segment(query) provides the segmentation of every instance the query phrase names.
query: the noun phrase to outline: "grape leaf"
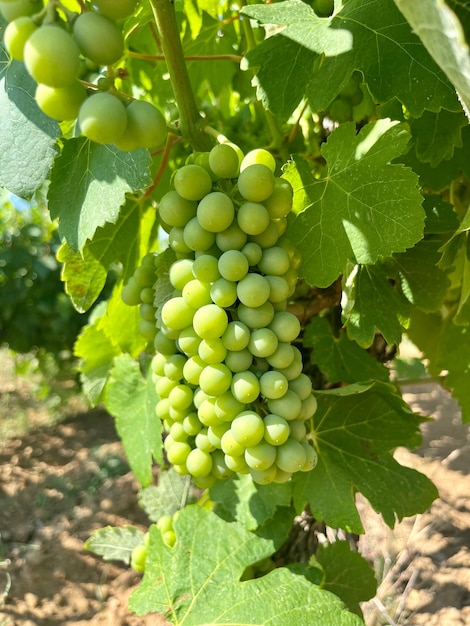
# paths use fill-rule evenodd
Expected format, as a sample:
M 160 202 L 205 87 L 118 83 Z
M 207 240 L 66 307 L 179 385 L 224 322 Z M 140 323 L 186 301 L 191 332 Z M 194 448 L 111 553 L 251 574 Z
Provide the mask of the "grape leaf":
M 170 248 L 166 248 L 157 258 L 157 264 L 156 268 L 157 280 L 155 284 L 155 294 L 154 305 L 156 309 L 156 317 L 157 323 L 161 324 L 161 309 L 167 300 L 174 296 L 174 288 L 169 279 L 169 269 L 176 259 L 174 251 Z
M 144 532 L 136 527 L 129 525 L 118 527 L 113 527 L 109 526 L 93 531 L 85 543 L 84 548 L 99 555 L 105 560 L 119 560 L 126 564 L 130 564 L 133 549 L 138 545 L 142 544 L 144 539 Z
M 242 12 L 264 24 L 276 24 L 282 27 L 278 44 L 283 50 L 284 65 L 294 68 L 301 47 L 325 56 L 308 82 L 306 93 L 313 110 L 325 110 L 346 84 L 354 70 L 360 70 L 376 102 L 386 102 L 397 97 L 414 117 L 419 117 L 425 109 L 435 111 L 445 108 L 454 111 L 459 111 L 460 107 L 453 88 L 440 68 L 436 65 L 391 0 L 372 0 L 366 3 L 361 0 L 350 0 L 328 19 L 318 18 L 312 9 L 300 0 L 289 0 L 273 5 L 254 5 L 243 8 Z M 268 40 L 260 44 L 258 52 L 247 54 L 247 62 L 256 66 L 264 65 L 263 81 L 258 89 L 263 100 L 271 102 L 276 93 L 284 89 L 285 75 L 276 70 L 275 61 L 282 53 L 273 55 L 267 45 Z M 282 37 L 298 44 L 298 48 L 282 43 Z M 263 61 L 263 47 L 269 52 Z
M 340 332 L 339 337 L 334 336 L 331 326 L 325 318 L 315 316 L 309 321 L 304 334 L 304 346 L 313 348 L 310 361 L 318 366 L 329 382 L 345 382 L 350 383 L 374 379 L 386 381 L 390 378 L 388 369 L 371 356 L 355 342 L 349 339 L 345 332 Z
M 4 186 L 11 192 L 23 198 L 31 198 L 35 191 L 41 187 L 48 175 L 57 152 L 56 143 L 61 133 L 58 123 L 45 115 L 39 108 L 34 99 L 36 84 L 27 72 L 23 63 L 9 60 L 0 39 L 0 141 L 2 148 L 0 152 L 0 186 Z
M 290 505 L 292 496 L 292 489 L 289 483 L 279 484 L 257 485 L 249 475 L 237 475 L 227 481 L 218 481 L 210 490 L 211 497 L 217 504 L 216 509 L 219 515 L 230 521 L 236 520 L 249 530 L 255 530 L 273 516 L 277 508 Z
M 423 419 L 411 412 L 392 385 L 380 382 L 366 384 L 355 384 L 328 391 L 317 392 L 318 408 L 313 418 L 313 438 L 318 457 L 318 465 L 311 472 L 295 477 L 294 496 L 297 508 L 309 502 L 314 518 L 323 520 L 330 526 L 358 533 L 364 532 L 355 503 L 354 494 L 358 490 L 366 497 L 377 512 L 381 513 L 386 523 L 392 527 L 396 520 L 425 511 L 437 496 L 437 490 L 428 478 L 416 471 L 402 466 L 394 460 L 392 453 L 395 448 L 402 445 L 412 449 L 420 443 L 421 438 L 418 426 Z
M 108 223 L 116 223 L 122 206 L 125 201 L 125 194 L 143 189 L 150 184 L 149 168 L 151 159 L 147 150 L 141 149 L 129 153 L 123 152 L 110 145 L 103 145 L 94 143 L 85 138 L 65 140 L 62 152 L 56 159 L 52 170 L 50 187 L 48 193 L 50 213 L 53 219 L 59 218 L 59 233 L 74 249 L 82 249 L 88 239 L 93 239 L 97 229 Z
M 425 196 L 423 204 L 426 213 L 425 234 L 434 235 L 444 233 L 453 233 L 459 226 L 459 221 L 453 206 L 444 200 L 439 196 L 435 194 Z
M 121 439 L 132 470 L 140 484 L 144 486 L 148 485 L 153 481 L 152 468 L 152 456 L 157 462 L 162 463 L 161 438 L 161 424 L 155 413 L 155 386 L 151 376 L 151 369 L 147 381 L 142 377 L 138 363 L 128 355 L 123 354 L 115 358 L 106 388 L 106 408 L 116 419 L 116 428 Z
M 378 259 L 406 249 L 422 238 L 425 215 L 422 205 L 422 197 L 417 187 L 417 176 L 409 169 L 389 162 L 404 149 L 409 136 L 404 126 L 388 120 L 380 120 L 363 127 L 356 137 L 354 123 L 341 124 L 331 135 L 321 149 L 329 170 L 324 179 L 316 180 L 311 173 L 307 162 L 297 156 L 287 166 L 283 175 L 294 187 L 294 209 L 298 214 L 290 223 L 287 233 L 301 252 L 303 262 L 298 272 L 310 284 L 326 288 L 342 273 L 348 260 L 363 264 L 374 264 Z
M 191 485 L 190 477 L 177 474 L 171 467 L 167 471 L 159 470 L 158 486 L 151 485 L 141 490 L 139 494 L 139 500 L 140 504 L 148 516 L 150 520 L 157 522 L 164 515 L 173 515 L 177 511 L 184 507 L 186 503 L 190 503 L 195 501 L 195 496 L 194 489 Z
M 470 59 L 469 50 L 461 24 L 457 16 L 445 3 L 438 0 L 415 0 L 411 2 L 404 0 L 394 0 L 395 4 L 406 18 L 415 32 L 420 38 L 431 56 L 446 74 L 459 94 L 468 116 L 470 116 Z
M 419 119 L 412 121 L 411 126 L 411 133 L 416 142 L 416 152 L 417 156 L 421 161 L 430 163 L 431 167 L 435 167 L 444 160 L 452 158 L 455 147 L 462 147 L 462 143 L 461 130 L 468 122 L 463 112 L 457 113 L 442 110 L 436 113 L 425 111 Z
M 324 573 L 324 580 L 322 587 L 338 596 L 352 612 L 362 615 L 359 603 L 368 600 L 374 596 L 377 588 L 377 584 L 373 569 L 369 563 L 358 552 L 351 550 L 349 542 L 345 541 L 334 541 L 336 542 L 319 544 L 315 557 L 311 559 L 310 563 L 320 565 Z
M 175 626 L 205 626 L 221 624 L 285 626 L 290 623 L 299 626 L 359 626 L 362 622 L 358 617 L 348 612 L 335 596 L 284 568 L 277 568 L 262 578 L 240 582 L 240 578 L 248 565 L 261 560 L 273 553 L 272 543 L 253 534 L 238 524 L 225 522 L 212 512 L 197 506 L 185 507 L 174 524 L 177 541 L 172 549 L 165 546 L 158 528 L 151 528 L 149 548 L 143 582 L 130 598 L 130 609 L 140 615 L 150 612 L 166 613 Z
M 98 297 L 102 290 L 106 282 L 107 272 L 103 266 L 93 255 L 86 245 L 81 253 L 64 242 L 59 249 L 57 253 L 57 258 L 63 265 L 61 277 L 65 284 L 65 291 L 70 297 L 77 311 L 82 313 L 88 310 Z

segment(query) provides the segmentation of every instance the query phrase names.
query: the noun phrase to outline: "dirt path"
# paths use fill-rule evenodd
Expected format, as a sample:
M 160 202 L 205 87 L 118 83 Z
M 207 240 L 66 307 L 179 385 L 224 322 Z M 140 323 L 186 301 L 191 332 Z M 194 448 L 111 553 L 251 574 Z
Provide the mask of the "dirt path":
M 24 436 L 7 440 L 0 448 L 0 561 L 8 558 L 11 589 L 0 612 L 0 626 L 157 626 L 166 623 L 155 615 L 139 618 L 128 614 L 126 600 L 140 577 L 125 567 L 106 563 L 82 550 L 83 543 L 93 529 L 109 525 L 133 524 L 145 529 L 147 521 L 137 502 L 137 486 L 129 471 L 111 419 L 103 412 L 83 413 L 52 428 L 41 428 Z M 375 565 L 381 583 L 377 597 L 363 607 L 368 626 L 388 624 L 415 626 L 469 626 L 470 622 L 470 439 L 468 428 L 461 427 L 456 406 L 442 390 L 420 386 L 406 395 L 415 410 L 436 416 L 425 428 L 425 443 L 418 453 L 412 454 L 404 450 L 396 451 L 401 461 L 426 473 L 437 483 L 441 494 L 428 513 L 402 522 L 392 533 L 364 502 L 360 502 L 367 530 L 366 536 L 360 540 L 360 549 Z M 7 582 L 6 570 L 0 567 L 0 596 Z

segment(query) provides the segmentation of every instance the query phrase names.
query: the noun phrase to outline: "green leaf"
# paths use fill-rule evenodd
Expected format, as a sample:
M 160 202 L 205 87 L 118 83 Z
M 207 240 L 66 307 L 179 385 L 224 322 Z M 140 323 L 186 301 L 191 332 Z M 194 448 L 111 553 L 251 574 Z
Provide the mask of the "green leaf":
M 155 285 L 155 294 L 154 305 L 156 309 L 156 320 L 159 325 L 161 322 L 161 309 L 165 303 L 167 301 L 174 296 L 174 288 L 169 279 L 169 271 L 172 265 L 177 258 L 174 252 L 171 248 L 167 248 L 157 257 L 156 271 L 157 279 Z
M 352 551 L 348 541 L 335 541 L 337 542 L 320 544 L 316 554 L 312 561 L 320 564 L 324 572 L 325 578 L 322 587 L 338 596 L 352 612 L 362 616 L 361 608 L 359 603 L 370 599 L 376 594 L 377 584 L 373 569 L 369 563 L 358 552 Z
M 290 483 L 280 484 L 257 485 L 249 475 L 237 475 L 227 481 L 218 481 L 210 490 L 211 498 L 217 503 L 216 512 L 229 521 L 238 521 L 248 530 L 255 530 L 273 516 L 278 507 L 285 507 L 290 505 L 292 496 L 292 487 Z
M 386 381 L 390 378 L 388 369 L 371 356 L 355 342 L 349 339 L 345 332 L 340 332 L 339 337 L 334 336 L 331 326 L 326 319 L 316 316 L 310 320 L 305 330 L 304 337 L 304 346 L 313 348 L 311 355 L 311 362 L 317 365 L 329 382 L 345 382 L 350 383 L 374 379 Z
M 422 208 L 422 197 L 417 187 L 418 178 L 410 169 L 390 163 L 404 148 L 410 136 L 404 126 L 388 120 L 380 120 L 363 127 L 357 136 L 354 123 L 341 124 L 330 136 L 321 149 L 329 170 L 324 179 L 316 180 L 311 173 L 307 162 L 297 156 L 286 168 L 284 176 L 294 187 L 294 208 L 298 215 L 290 223 L 287 233 L 301 252 L 303 261 L 299 274 L 311 285 L 327 287 L 343 272 L 348 260 L 363 264 L 374 264 L 379 259 L 404 250 L 422 238 L 425 214 Z
M 48 177 L 50 169 L 57 152 L 56 142 L 61 133 L 58 123 L 46 116 L 39 108 L 34 99 L 36 84 L 27 72 L 23 63 L 9 60 L 0 42 L 0 143 L 2 147 L 0 151 L 0 186 L 4 186 L 11 192 L 23 198 L 30 198 Z
M 295 478 L 294 494 L 297 507 L 309 502 L 314 518 L 323 520 L 330 526 L 358 533 L 364 532 L 355 503 L 354 496 L 357 490 L 366 497 L 377 512 L 381 513 L 386 523 L 392 527 L 396 520 L 425 511 L 437 496 L 437 490 L 428 478 L 416 471 L 402 466 L 394 460 L 392 453 L 397 446 L 405 446 L 412 449 L 420 443 L 419 423 L 422 419 L 411 412 L 392 385 L 378 382 L 369 384 L 356 384 L 324 392 L 317 392 L 318 408 L 313 418 L 313 440 L 319 458 L 315 470 Z
M 48 194 L 50 211 L 53 219 L 59 218 L 59 233 L 74 249 L 82 249 L 88 239 L 93 239 L 97 229 L 108 223 L 116 224 L 122 206 L 125 201 L 125 194 L 144 189 L 150 182 L 150 156 L 147 150 L 141 149 L 126 153 L 110 145 L 102 145 L 91 142 L 85 138 L 66 140 L 61 154 L 56 158 L 51 175 L 51 182 Z
M 416 142 L 416 154 L 421 161 L 430 163 L 431 167 L 435 167 L 444 160 L 452 158 L 455 147 L 462 147 L 462 143 L 461 130 L 468 122 L 463 112 L 457 113 L 442 110 L 436 113 L 425 111 L 419 119 L 412 121 L 411 126 L 412 135 Z
M 196 506 L 184 508 L 174 524 L 177 540 L 173 548 L 166 547 L 157 528 L 152 528 L 144 578 L 141 585 L 131 596 L 130 609 L 140 615 L 150 612 L 166 613 L 175 626 L 213 626 L 219 624 L 268 626 L 285 626 L 290 623 L 299 626 L 358 626 L 363 622 L 356 616 L 347 612 L 340 601 L 328 592 L 309 582 L 305 577 L 296 575 L 284 568 L 279 568 L 260 578 L 243 582 L 239 581 L 246 567 L 270 555 L 273 550 L 271 542 L 258 537 L 238 524 L 225 522 L 213 513 Z
M 386 269 L 381 263 L 376 266 L 351 266 L 343 277 L 343 301 L 342 318 L 347 330 L 348 336 L 364 348 L 371 346 L 377 330 L 383 335 L 388 344 L 400 344 L 403 328 L 408 324 L 410 304 L 392 283 Z
M 59 262 L 63 263 L 61 277 L 65 284 L 65 291 L 70 297 L 77 311 L 82 313 L 88 310 L 98 297 L 102 290 L 106 282 L 107 272 L 103 266 L 93 255 L 86 245 L 82 252 L 75 250 L 64 242 L 59 249 L 57 253 L 57 258 Z
M 130 565 L 132 552 L 135 547 L 143 543 L 145 533 L 136 527 L 130 525 L 126 525 L 121 527 L 113 527 L 109 526 L 95 530 L 84 544 L 84 548 L 99 555 L 105 560 L 118 560 Z
M 154 399 L 155 389 L 150 372 L 147 381 L 143 378 L 137 362 L 128 355 L 124 354 L 115 358 L 114 366 L 110 373 L 109 380 L 106 387 L 106 407 L 116 420 L 116 428 L 121 439 L 132 470 L 140 484 L 144 486 L 148 485 L 153 481 L 152 468 L 152 457 L 158 462 L 162 463 L 161 438 L 161 424 L 155 413 L 155 404 Z
M 394 0 L 397 6 L 406 18 L 415 32 L 420 38 L 431 56 L 446 74 L 454 86 L 466 109 L 468 117 L 470 114 L 470 58 L 468 46 L 461 24 L 457 16 L 445 3 L 438 0 L 415 0 L 411 2 L 404 0 Z
M 140 504 L 148 516 L 150 520 L 156 522 L 164 515 L 173 515 L 187 504 L 195 501 L 195 493 L 190 480 L 190 476 L 182 476 L 178 474 L 170 467 L 167 471 L 159 470 L 158 486 L 152 485 L 141 490 L 139 494 L 139 500 Z
M 453 233 L 459 226 L 459 221 L 453 206 L 442 199 L 441 196 L 434 194 L 429 194 L 425 196 L 423 204 L 426 213 L 425 234 L 434 235 L 432 234 Z

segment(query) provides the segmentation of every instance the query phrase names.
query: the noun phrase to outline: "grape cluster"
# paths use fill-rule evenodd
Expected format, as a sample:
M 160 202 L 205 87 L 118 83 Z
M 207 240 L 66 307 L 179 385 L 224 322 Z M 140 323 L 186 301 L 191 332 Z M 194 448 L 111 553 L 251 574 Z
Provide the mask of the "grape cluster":
M 152 262 L 149 256 L 123 289 L 124 302 L 141 306 L 143 335 L 153 341 L 156 352 L 151 364 L 158 397 L 156 411 L 167 433 L 164 444 L 168 459 L 178 473 L 192 475 L 199 486 L 206 487 L 235 473 L 250 473 L 256 482 L 263 484 L 288 480 L 294 472 L 311 470 L 316 464 L 316 454 L 307 437 L 306 421 L 315 413 L 316 403 L 309 377 L 304 374 L 301 351 L 293 344 L 300 333 L 300 322 L 285 308 L 296 287 L 299 255 L 292 243 L 283 236 L 293 197 L 292 187 L 287 181 L 274 175 L 275 160 L 265 149 L 252 151 L 242 158 L 230 144 L 219 144 L 208 153 L 195 154 L 173 175 L 173 188 L 159 202 L 159 215 L 177 259 L 169 268 L 169 279 L 175 294 L 160 307 L 157 321 L 150 301 Z
M 124 51 L 124 39 L 122 29 L 117 21 L 132 14 L 136 7 L 138 0 L 93 0 L 93 6 L 79 15 L 67 13 L 66 21 L 51 3 L 43 9 L 42 0 L 2 0 L 0 4 L 0 10 L 9 23 L 5 30 L 4 40 L 6 49 L 12 59 L 23 61 L 28 72 L 37 83 L 35 99 L 40 109 L 48 116 L 59 121 L 77 120 L 80 133 L 97 143 L 106 144 L 112 143 L 121 150 L 130 151 L 140 147 L 154 148 L 164 143 L 167 133 L 166 123 L 162 113 L 150 102 L 122 97 L 115 91 L 112 66 L 122 58 Z M 85 79 L 92 68 L 97 82 L 88 90 L 89 81 Z
M 132 552 L 130 564 L 133 569 L 138 572 L 143 572 L 145 569 L 146 560 L 148 552 L 148 548 L 150 533 L 146 532 L 143 538 L 143 542 L 135 546 Z M 166 515 L 161 516 L 157 521 L 156 526 L 161 532 L 163 541 L 168 547 L 173 547 L 176 541 L 176 535 L 173 528 L 173 523 L 178 512 L 174 516 Z

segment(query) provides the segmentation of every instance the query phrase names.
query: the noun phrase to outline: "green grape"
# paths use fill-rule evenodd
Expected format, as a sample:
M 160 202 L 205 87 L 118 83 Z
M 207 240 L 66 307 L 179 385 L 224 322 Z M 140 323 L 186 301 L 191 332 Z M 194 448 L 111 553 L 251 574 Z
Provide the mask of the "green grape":
M 156 523 L 157 529 L 158 527 L 162 534 L 163 533 L 173 529 L 173 520 L 172 516 L 168 515 L 162 515 L 158 520 Z
M 130 564 L 133 569 L 138 572 L 143 572 L 145 569 L 145 564 L 147 556 L 148 551 L 147 546 L 143 544 L 139 544 L 132 549 Z
M 150 149 L 158 147 L 165 142 L 168 133 L 165 119 L 161 111 L 149 102 L 145 101 L 135 100 L 128 105 L 126 109 L 127 119 L 127 125 L 124 133 L 114 145 L 124 151 L 131 151 L 141 147 Z
M 277 470 L 278 470 L 277 466 L 274 464 L 264 470 L 260 470 L 250 469 L 250 474 L 254 482 L 258 484 L 265 485 L 270 483 L 274 481 L 277 475 Z
M 200 201 L 197 208 L 197 218 L 201 226 L 209 232 L 218 233 L 228 228 L 231 224 L 233 220 L 235 212 L 234 206 L 232 200 L 226 193 L 215 191 L 204 196 Z
M 197 334 L 194 329 L 192 325 L 185 328 L 181 331 L 177 340 L 177 344 L 181 352 L 185 354 L 190 357 L 198 354 L 198 350 L 201 339 Z
M 283 369 L 289 367 L 293 363 L 295 354 L 293 346 L 289 343 L 279 342 L 276 351 L 271 355 L 265 358 L 270 366 L 277 369 Z
M 182 254 L 186 254 L 192 251 L 187 245 L 184 240 L 184 229 L 177 227 L 172 227 L 169 233 L 168 241 L 171 248 L 177 253 Z
M 41 11 L 43 5 L 42 0 L 5 0 L 0 3 L 0 11 L 7 22 L 11 22 L 20 17 L 33 15 Z
M 257 377 L 252 371 L 245 371 L 236 373 L 235 374 L 232 379 L 231 390 L 234 397 L 240 402 L 247 404 L 251 403 L 259 396 L 260 390 L 259 382 Z M 299 411 L 300 413 L 300 406 Z
M 220 257 L 218 263 L 218 268 L 222 277 L 229 281 L 238 281 L 245 277 L 249 268 L 248 261 L 244 254 L 238 250 L 230 250 L 223 253 Z
M 60 121 L 76 119 L 79 113 L 80 107 L 87 97 L 87 93 L 85 87 L 77 81 L 68 86 L 59 88 L 52 87 L 42 84 L 38 84 L 35 93 L 35 99 L 40 109 L 47 115 L 52 118 Z
M 178 296 L 166 301 L 161 309 L 161 317 L 164 324 L 172 329 L 182 330 L 191 324 L 193 320 L 194 311 L 185 301 L 182 296 Z
M 274 189 L 272 193 L 263 203 L 269 213 L 271 219 L 278 219 L 287 216 L 292 208 L 293 198 L 293 189 L 291 185 L 287 180 L 280 178 L 275 178 Z
M 268 151 L 264 149 L 253 149 L 245 155 L 240 165 L 240 171 L 244 170 L 249 166 L 255 164 L 262 164 L 267 167 L 274 173 L 276 166 L 276 162 L 272 154 Z
M 215 448 L 221 449 L 221 440 L 223 436 L 230 428 L 230 424 L 226 422 L 223 422 L 218 424 L 209 426 L 207 434 L 210 441 Z
M 287 311 L 277 311 L 269 325 L 269 327 L 277 336 L 280 342 L 292 342 L 298 337 L 301 328 L 299 320 L 294 314 Z
M 202 254 L 193 261 L 192 266 L 192 272 L 195 278 L 203 282 L 212 283 L 220 278 L 220 274 L 218 270 L 218 258 L 215 257 L 209 254 Z
M 209 166 L 215 175 L 219 178 L 234 178 L 238 175 L 239 169 L 239 158 L 235 149 L 230 144 L 217 144 L 209 153 L 208 160 Z
M 24 47 L 26 42 L 34 31 L 38 28 L 37 24 L 28 16 L 20 16 L 12 21 L 6 26 L 4 34 L 4 42 L 5 48 L 11 58 L 16 60 L 23 61 L 24 57 Z
M 230 370 L 235 373 L 239 373 L 248 370 L 252 366 L 253 360 L 253 356 L 248 349 L 244 349 L 237 351 L 228 351 L 225 359 L 225 363 Z
M 171 447 L 167 450 L 167 454 L 168 460 L 171 464 L 176 465 L 181 465 L 185 463 L 188 456 L 191 451 L 191 446 L 185 442 L 173 441 Z
M 159 419 L 163 421 L 169 418 L 170 402 L 168 398 L 161 398 L 156 405 L 155 410 L 156 415 Z
M 228 325 L 228 317 L 226 311 L 221 307 L 215 304 L 209 304 L 198 309 L 194 315 L 193 321 L 193 325 L 196 332 L 202 339 L 212 339 L 221 337 L 225 331 Z
M 296 378 L 292 380 L 288 383 L 289 388 L 297 394 L 302 401 L 307 399 L 311 395 L 312 391 L 312 383 L 310 378 L 306 374 L 302 373 Z
M 128 282 L 124 286 L 121 295 L 122 300 L 126 305 L 131 306 L 136 306 L 141 303 L 140 296 L 141 289 L 132 276 L 131 276 Z
M 78 78 L 81 66 L 79 49 L 73 37 L 58 25 L 43 25 L 32 33 L 25 43 L 24 50 L 24 62 L 27 70 L 37 83 L 45 84 L 51 87 L 66 87 L 74 83 Z
M 334 8 L 334 0 L 312 0 L 312 7 L 316 14 L 320 17 L 328 17 L 333 14 Z
M 123 133 L 126 127 L 127 120 L 125 107 L 118 98 L 108 93 L 103 93 L 99 92 L 86 99 L 81 106 L 78 117 L 78 123 L 82 134 L 92 140 L 98 143 L 105 144 L 114 143 Z
M 233 394 L 229 390 L 222 395 L 217 397 L 215 401 L 215 411 L 217 416 L 223 421 L 232 421 L 240 412 L 244 410 L 245 405 L 234 398 Z
M 169 396 L 170 403 L 174 408 L 178 410 L 182 410 L 186 409 L 190 407 L 193 401 L 193 392 L 191 388 L 187 385 L 183 384 L 179 384 L 174 387 L 170 392 Z
M 162 375 L 155 385 L 156 392 L 160 399 L 163 399 L 168 397 L 172 389 L 178 384 L 177 381 L 172 380 Z M 162 368 L 163 371 L 164 364 L 163 363 Z
M 78 16 L 73 25 L 73 36 L 83 56 L 100 66 L 107 65 L 112 65 L 120 59 L 124 51 L 124 41 L 122 32 L 115 22 L 98 13 L 90 11 L 82 13 Z
M 197 412 L 198 418 L 203 425 L 207 427 L 212 426 L 221 425 L 223 422 L 217 415 L 215 411 L 215 397 L 208 397 L 202 401 L 198 408 Z
M 266 275 L 265 278 L 269 285 L 269 301 L 273 303 L 280 303 L 285 301 L 289 298 L 290 294 L 290 288 L 287 282 L 284 277 L 280 276 L 276 276 Z
M 167 360 L 167 356 L 161 353 L 157 352 L 152 359 L 151 366 L 152 372 L 160 377 L 164 377 L 164 365 Z
M 233 305 L 237 299 L 237 287 L 236 283 L 225 279 L 226 278 L 220 278 L 212 284 L 210 292 L 212 300 L 218 306 L 227 308 Z
M 290 433 L 290 437 L 295 440 L 301 442 L 305 439 L 306 433 L 307 432 L 305 424 L 301 419 L 297 419 L 289 421 Z
M 254 357 L 266 358 L 274 353 L 278 346 L 278 340 L 276 334 L 268 328 L 260 328 L 252 331 L 248 347 L 249 350 Z
M 245 454 L 245 460 L 250 468 L 258 471 L 262 471 L 266 470 L 273 465 L 276 459 L 276 448 L 263 439 L 257 445 L 247 447 Z
M 216 482 L 216 477 L 211 474 L 208 475 L 203 477 L 193 477 L 193 481 L 196 486 L 202 489 L 208 489 L 213 486 Z
M 97 8 L 98 12 L 111 19 L 118 20 L 130 16 L 134 11 L 137 5 L 137 0 L 93 0 L 93 5 Z
M 242 321 L 247 326 L 252 329 L 263 328 L 269 325 L 272 321 L 274 317 L 274 310 L 273 306 L 270 302 L 266 302 L 262 305 L 254 308 L 241 304 L 237 307 L 237 315 L 240 321 Z
M 215 243 L 215 234 L 203 228 L 199 222 L 198 218 L 194 217 L 188 222 L 184 228 L 183 235 L 184 241 L 190 250 L 197 251 L 207 251 Z
M 249 242 L 241 248 L 241 252 L 246 256 L 250 266 L 254 266 L 258 264 L 262 257 L 262 249 L 260 245 L 254 242 Z
M 220 450 L 215 450 L 212 455 L 213 465 L 212 474 L 215 478 L 219 480 L 223 480 L 229 478 L 234 472 L 228 468 L 225 462 L 225 457 L 224 453 Z
M 276 399 L 284 396 L 288 389 L 288 382 L 284 375 L 276 370 L 271 370 L 264 373 L 260 378 L 260 389 L 263 396 L 268 399 Z
M 184 165 L 184 166 L 177 170 L 173 178 L 173 183 L 176 190 L 182 197 L 188 200 L 199 201 L 210 192 L 212 188 L 212 181 L 208 172 L 201 166 L 194 164 Z
M 207 365 L 201 373 L 199 380 L 199 385 L 205 393 L 211 396 L 220 396 L 230 389 L 232 380 L 232 373 L 226 365 L 219 363 L 220 364 Z
M 297 471 L 301 471 L 305 464 L 307 459 L 306 451 L 301 443 L 289 438 L 286 442 L 277 447 L 276 462 L 277 466 L 283 471 L 289 473 L 293 473 Z
M 135 281 L 141 288 L 150 287 L 154 284 L 156 277 L 154 264 L 152 259 L 152 263 L 147 262 L 145 265 L 143 264 L 135 270 L 133 276 Z
M 193 279 L 193 261 L 189 259 L 179 259 L 172 264 L 169 271 L 169 278 L 172 285 L 175 289 L 182 290 L 186 283 Z
M 186 466 L 190 474 L 196 477 L 204 477 L 211 473 L 213 465 L 212 459 L 210 454 L 198 448 L 193 448 L 186 459 Z M 199 437 L 200 432 L 197 436 Z
M 285 419 L 290 421 L 299 417 L 301 410 L 301 402 L 299 397 L 291 390 L 287 390 L 285 394 L 281 398 L 275 399 L 268 399 L 267 404 L 270 412 L 279 415 Z
M 200 376 L 203 370 L 206 366 L 205 362 L 197 355 L 195 355 L 187 359 L 184 364 L 183 371 L 184 379 L 192 385 L 198 385 Z
M 262 440 L 264 435 L 264 423 L 261 417 L 254 411 L 246 410 L 239 414 L 232 422 L 230 427 L 230 431 L 236 441 L 246 448 L 254 446 Z
M 267 275 L 281 276 L 289 270 L 290 266 L 290 257 L 286 250 L 285 250 L 279 246 L 274 246 L 263 250 L 262 258 L 258 265 L 260 271 Z
M 314 395 L 310 394 L 309 396 L 301 401 L 301 411 L 299 415 L 299 419 L 304 420 L 304 421 L 309 419 L 315 414 L 317 407 L 317 401 Z
M 267 209 L 260 203 L 250 201 L 242 204 L 237 213 L 237 221 L 240 228 L 243 232 L 249 235 L 258 235 L 264 232 L 268 226 L 270 221 L 270 217 Z
M 153 342 L 157 333 L 157 329 L 154 322 L 149 322 L 146 320 L 141 319 L 139 323 L 139 333 L 149 342 Z
M 245 460 L 244 455 L 237 456 L 233 455 L 225 454 L 225 462 L 228 468 L 237 473 L 242 474 L 246 474 L 250 473 L 250 469 Z
M 201 282 L 197 279 L 193 279 L 186 283 L 182 291 L 182 298 L 190 308 L 196 309 L 208 304 L 212 303 L 210 292 L 211 288 L 210 284 Z
M 194 436 L 200 432 L 202 425 L 196 413 L 192 412 L 190 414 L 186 415 L 182 422 L 183 428 L 189 436 Z
M 176 535 L 174 531 L 173 530 L 169 530 L 163 533 L 162 534 L 162 539 L 165 544 L 169 547 L 173 547 L 176 542 Z M 185 473 L 187 472 L 183 472 L 181 473 Z
M 247 235 L 240 228 L 236 220 L 235 219 L 228 228 L 216 234 L 216 246 L 223 252 L 230 250 L 239 250 L 243 248 L 247 239 Z
M 170 426 L 169 433 L 175 442 L 187 442 L 188 435 L 184 429 L 182 422 L 176 421 Z
M 273 220 L 270 220 L 265 230 L 261 233 L 257 235 L 253 235 L 250 237 L 251 241 L 258 244 L 263 249 L 267 248 L 271 248 L 277 244 L 279 237 L 279 233 L 277 225 Z
M 207 432 L 207 428 L 204 428 L 196 435 L 195 440 L 196 447 L 201 451 L 209 454 L 215 450 L 215 446 L 209 440 Z
M 282 417 L 276 414 L 270 413 L 264 417 L 264 426 L 265 430 L 264 435 L 264 439 L 273 446 L 277 446 L 282 444 L 288 439 L 290 432 L 289 423 Z
M 216 338 L 214 339 L 202 339 L 199 345 L 198 353 L 202 360 L 208 364 L 214 364 L 221 363 L 226 358 L 227 351 L 221 338 Z
M 243 198 L 251 202 L 261 202 L 267 199 L 273 193 L 275 184 L 274 182 L 275 178 L 273 172 L 266 165 L 260 164 L 254 164 L 249 166 L 240 173 L 238 180 L 238 189 Z
M 227 429 L 223 434 L 220 441 L 220 447 L 225 454 L 232 456 L 239 456 L 243 455 L 245 451 L 245 447 L 236 440 L 231 429 Z
M 237 296 L 241 303 L 249 307 L 257 307 L 263 305 L 268 299 L 271 291 L 269 282 L 264 277 L 259 274 L 253 273 L 248 273 L 243 279 L 238 282 L 237 287 Z
M 195 201 L 190 201 L 183 198 L 174 190 L 171 190 L 164 195 L 161 199 L 158 206 L 160 219 L 166 224 L 170 226 L 176 226 L 183 228 L 190 220 L 196 216 L 197 204 Z
M 227 350 L 236 351 L 242 350 L 247 347 L 250 339 L 250 329 L 243 322 L 236 320 L 229 323 L 222 337 L 223 344 Z
M 183 378 L 183 368 L 186 362 L 186 358 L 180 354 L 172 354 L 167 360 L 164 366 L 164 373 L 166 377 L 172 380 L 179 381 Z
M 175 342 L 167 337 L 160 331 L 156 335 L 154 341 L 154 346 L 155 350 L 165 355 L 173 355 L 176 351 L 176 346 Z

